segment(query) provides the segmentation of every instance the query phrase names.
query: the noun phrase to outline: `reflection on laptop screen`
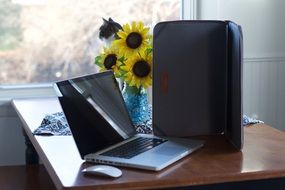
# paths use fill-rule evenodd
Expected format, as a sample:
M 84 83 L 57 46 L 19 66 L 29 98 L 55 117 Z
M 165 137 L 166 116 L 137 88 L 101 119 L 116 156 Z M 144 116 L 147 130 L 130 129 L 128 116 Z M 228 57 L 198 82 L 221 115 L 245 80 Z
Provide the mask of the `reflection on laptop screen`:
M 73 87 L 99 112 L 104 118 L 122 137 L 127 138 L 135 132 L 133 127 L 122 97 L 121 93 L 116 80 L 111 74 L 105 74 L 100 77 L 96 77 L 96 75 L 91 75 L 83 77 L 68 80 Z

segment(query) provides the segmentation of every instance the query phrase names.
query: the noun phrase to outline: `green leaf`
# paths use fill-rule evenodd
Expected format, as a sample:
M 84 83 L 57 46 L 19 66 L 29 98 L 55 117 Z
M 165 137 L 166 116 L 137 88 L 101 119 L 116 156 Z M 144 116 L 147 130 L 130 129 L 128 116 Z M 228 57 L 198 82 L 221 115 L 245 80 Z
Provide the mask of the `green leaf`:
M 96 55 L 94 64 L 99 65 L 97 66 L 102 67 L 103 65 L 101 59 L 102 61 L 102 57 L 101 56 L 97 56 Z
M 152 53 L 152 48 L 147 48 L 146 51 L 147 56 L 148 54 Z
M 121 57 L 117 60 L 120 61 L 122 63 L 126 62 L 125 61 L 125 60 L 124 56 Z

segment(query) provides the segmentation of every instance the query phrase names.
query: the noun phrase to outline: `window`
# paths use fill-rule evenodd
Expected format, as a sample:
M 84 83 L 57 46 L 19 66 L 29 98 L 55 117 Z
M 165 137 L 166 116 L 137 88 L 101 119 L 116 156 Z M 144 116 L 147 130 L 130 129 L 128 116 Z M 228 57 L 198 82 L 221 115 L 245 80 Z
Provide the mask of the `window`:
M 103 1 L 99 0 L 86 0 L 82 1 L 78 0 L 0 0 L 0 63 L 1 67 L 0 72 L 0 84 L 15 84 L 44 83 L 96 72 L 97 67 L 93 64 L 94 58 L 98 53 L 103 42 L 98 38 L 99 28 L 103 22 L 102 17 L 107 19 L 110 17 L 120 24 L 128 23 L 132 21 L 142 21 L 146 24 L 152 27 L 159 21 L 180 19 L 180 12 L 181 0 L 130 0 L 126 1 L 114 0 Z

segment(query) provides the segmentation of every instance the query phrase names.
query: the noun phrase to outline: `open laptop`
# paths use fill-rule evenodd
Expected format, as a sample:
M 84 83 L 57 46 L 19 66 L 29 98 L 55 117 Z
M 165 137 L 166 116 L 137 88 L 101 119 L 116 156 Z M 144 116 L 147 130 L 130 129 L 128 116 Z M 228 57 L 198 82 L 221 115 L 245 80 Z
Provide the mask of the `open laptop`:
M 153 135 L 141 134 L 137 134 L 130 118 L 117 82 L 112 71 L 100 73 L 80 77 L 54 83 L 54 87 L 71 130 L 82 159 L 92 162 L 138 168 L 157 171 L 162 169 L 198 149 L 203 146 L 203 141 L 190 139 L 171 139 L 158 137 Z

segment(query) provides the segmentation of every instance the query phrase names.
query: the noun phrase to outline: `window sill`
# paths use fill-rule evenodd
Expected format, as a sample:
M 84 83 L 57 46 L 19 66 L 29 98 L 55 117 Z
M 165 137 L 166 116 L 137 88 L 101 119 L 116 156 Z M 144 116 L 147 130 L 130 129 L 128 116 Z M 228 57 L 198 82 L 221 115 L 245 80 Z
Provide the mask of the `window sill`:
M 20 98 L 39 97 L 47 97 L 54 96 L 55 94 L 51 83 L 47 83 L 45 84 L 41 84 L 21 85 L 1 85 L 0 88 L 0 104 L 6 102 L 10 101 L 15 98 Z
M 52 84 L 33 84 L 29 85 L 0 85 L 0 118 L 3 117 L 15 117 L 17 116 L 15 111 L 11 105 L 11 100 L 17 98 L 29 98 L 48 97 L 55 96 L 54 90 L 53 89 Z

